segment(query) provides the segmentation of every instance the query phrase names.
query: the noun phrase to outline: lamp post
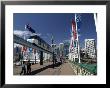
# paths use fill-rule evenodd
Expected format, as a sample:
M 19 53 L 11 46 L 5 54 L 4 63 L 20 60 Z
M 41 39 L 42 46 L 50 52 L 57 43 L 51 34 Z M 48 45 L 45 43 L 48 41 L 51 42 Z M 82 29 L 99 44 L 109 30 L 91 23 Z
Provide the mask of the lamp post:
M 35 61 L 35 65 L 36 63 L 36 49 L 34 49 Z
M 53 43 L 54 39 L 53 41 L 53 34 L 52 36 L 52 40 L 51 38 L 52 44 L 51 48 L 52 46 L 52 48 L 53 60 L 53 69 L 54 67 L 54 48 Z

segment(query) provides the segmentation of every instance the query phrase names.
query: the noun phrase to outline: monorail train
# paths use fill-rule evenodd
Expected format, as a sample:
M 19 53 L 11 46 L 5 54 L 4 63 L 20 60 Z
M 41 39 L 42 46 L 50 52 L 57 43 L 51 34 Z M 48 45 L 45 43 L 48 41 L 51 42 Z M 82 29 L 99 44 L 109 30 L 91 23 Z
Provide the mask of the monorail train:
M 33 45 L 37 45 L 48 50 L 51 50 L 51 46 L 44 41 L 43 39 L 36 35 L 32 36 L 31 36 L 26 40 L 29 42 L 35 44 Z

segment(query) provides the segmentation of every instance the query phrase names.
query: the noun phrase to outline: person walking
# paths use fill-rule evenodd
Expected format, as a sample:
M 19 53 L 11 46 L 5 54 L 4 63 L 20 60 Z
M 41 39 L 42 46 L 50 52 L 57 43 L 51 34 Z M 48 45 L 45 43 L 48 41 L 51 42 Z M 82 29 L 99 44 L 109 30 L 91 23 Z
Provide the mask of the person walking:
M 60 57 L 60 62 L 62 65 L 62 57 Z
M 31 66 L 30 59 L 27 64 L 27 74 L 31 74 Z
M 26 73 L 27 75 L 27 70 L 28 60 L 26 58 L 25 63 Z
M 20 75 L 23 73 L 24 76 L 26 73 L 25 61 L 23 61 L 22 68 Z

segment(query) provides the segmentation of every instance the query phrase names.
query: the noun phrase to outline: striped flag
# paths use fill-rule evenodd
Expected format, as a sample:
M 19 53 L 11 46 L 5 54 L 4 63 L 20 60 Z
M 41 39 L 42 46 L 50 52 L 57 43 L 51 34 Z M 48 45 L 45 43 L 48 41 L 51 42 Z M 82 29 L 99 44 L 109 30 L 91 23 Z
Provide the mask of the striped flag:
M 76 28 L 76 24 L 74 20 L 72 20 L 72 31 L 74 39 L 75 41 L 77 39 L 77 35 Z
M 81 14 L 75 14 L 75 19 L 77 26 L 77 31 L 80 29 L 81 25 Z
M 27 47 L 25 46 L 23 46 L 23 52 L 27 51 Z
M 72 20 L 72 31 L 71 35 L 72 33 L 71 40 L 69 50 L 70 54 L 69 55 L 70 60 L 74 60 L 75 62 L 75 58 L 78 58 L 79 60 L 79 64 L 80 62 L 80 51 L 79 46 L 78 33 L 79 28 L 80 30 L 81 24 L 81 15 L 77 14 L 75 14 L 75 20 Z
M 75 48 L 77 45 L 77 40 L 73 40 L 72 38 L 71 43 L 71 48 Z
M 78 30 L 80 29 L 81 25 L 81 14 L 75 14 L 75 18 L 76 26 L 77 38 L 77 44 L 76 44 L 78 49 L 77 50 L 79 62 L 80 64 L 80 50 L 78 37 Z

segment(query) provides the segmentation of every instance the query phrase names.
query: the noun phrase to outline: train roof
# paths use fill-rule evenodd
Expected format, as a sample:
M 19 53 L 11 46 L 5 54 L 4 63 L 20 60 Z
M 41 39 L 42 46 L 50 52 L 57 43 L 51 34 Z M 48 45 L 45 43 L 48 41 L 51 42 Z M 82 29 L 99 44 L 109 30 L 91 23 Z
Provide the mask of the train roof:
M 32 35 L 34 36 L 30 36 L 29 39 L 42 39 L 37 35 Z
M 31 36 L 27 39 L 37 39 L 45 43 L 50 46 L 49 44 L 40 37 L 38 35 L 34 35 L 32 36 Z

